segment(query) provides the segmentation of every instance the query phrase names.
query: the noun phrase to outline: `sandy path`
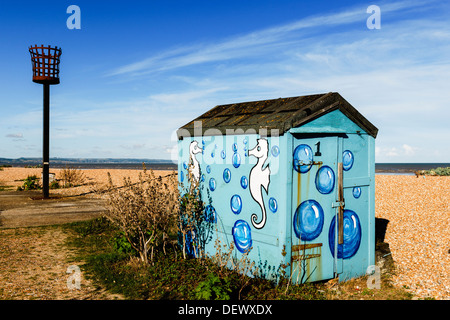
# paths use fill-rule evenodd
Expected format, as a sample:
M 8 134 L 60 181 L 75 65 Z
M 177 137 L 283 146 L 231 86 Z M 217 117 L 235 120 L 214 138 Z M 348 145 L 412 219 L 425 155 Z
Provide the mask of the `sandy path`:
M 67 235 L 59 228 L 49 227 L 41 228 L 21 228 L 0 230 L 0 299 L 11 300 L 67 300 L 72 299 L 81 300 L 88 299 L 103 300 L 122 299 L 121 295 L 114 295 L 95 287 L 80 273 L 79 289 L 73 280 L 69 286 L 67 282 L 71 275 L 67 273 L 69 266 L 78 265 L 70 262 L 72 252 L 64 245 Z

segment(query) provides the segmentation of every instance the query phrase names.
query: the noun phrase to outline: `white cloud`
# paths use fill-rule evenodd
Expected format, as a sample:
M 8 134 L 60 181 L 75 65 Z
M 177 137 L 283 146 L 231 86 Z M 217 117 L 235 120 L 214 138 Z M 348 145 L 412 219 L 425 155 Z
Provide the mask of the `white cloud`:
M 215 43 L 194 44 L 165 51 L 154 55 L 137 62 L 122 66 L 110 72 L 108 76 L 114 76 L 127 74 L 132 75 L 139 75 L 153 73 L 157 71 L 165 71 L 195 65 L 211 62 L 216 62 L 249 57 L 253 58 L 277 51 L 280 47 L 285 48 L 293 43 L 301 41 L 309 33 L 314 33 L 325 28 L 332 28 L 357 22 L 365 22 L 367 15 L 364 7 L 359 6 L 341 12 L 307 17 L 297 21 L 283 25 L 271 27 L 242 35 L 238 35 Z M 420 1 L 401 1 L 393 3 L 383 3 L 382 9 L 383 15 L 423 5 Z
M 10 133 L 5 135 L 7 136 L 5 137 L 10 138 L 21 139 L 23 138 L 23 134 L 21 133 Z
M 122 148 L 128 150 L 137 150 L 142 149 L 147 146 L 146 145 L 145 143 L 136 143 L 132 144 L 123 144 L 119 146 Z
M 441 162 L 439 161 L 433 161 L 433 159 L 428 156 L 438 157 L 442 154 L 434 152 L 425 157 L 422 153 L 423 148 L 409 145 L 405 143 L 401 145 L 376 146 L 375 150 L 376 162 L 433 162 Z
M 406 144 L 403 144 L 402 147 L 403 151 L 405 155 L 410 156 L 414 155 L 416 152 L 416 150 L 417 148 L 410 146 Z

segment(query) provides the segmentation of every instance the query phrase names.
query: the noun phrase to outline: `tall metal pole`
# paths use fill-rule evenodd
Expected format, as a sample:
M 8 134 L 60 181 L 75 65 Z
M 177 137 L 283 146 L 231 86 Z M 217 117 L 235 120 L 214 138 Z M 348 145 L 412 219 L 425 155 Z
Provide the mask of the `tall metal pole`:
M 43 128 L 43 194 L 44 198 L 49 198 L 49 130 L 50 120 L 49 113 L 50 115 L 49 108 L 49 103 L 50 95 L 49 97 L 50 85 L 45 83 L 43 86 Z
M 49 139 L 50 117 L 50 85 L 60 84 L 59 75 L 59 70 L 60 56 L 62 52 L 61 48 L 41 45 L 29 46 L 33 70 L 33 82 L 43 84 L 43 167 L 42 174 L 43 196 L 44 200 L 49 198 Z

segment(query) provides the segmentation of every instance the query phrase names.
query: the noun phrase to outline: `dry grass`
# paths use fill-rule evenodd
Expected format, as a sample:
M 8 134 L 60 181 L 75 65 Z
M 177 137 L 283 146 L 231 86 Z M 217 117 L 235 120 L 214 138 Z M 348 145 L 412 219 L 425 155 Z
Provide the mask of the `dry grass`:
M 82 185 L 84 184 L 86 179 L 85 178 L 83 171 L 78 169 L 67 167 L 59 171 L 59 175 L 57 176 L 57 180 L 59 180 L 63 183 L 61 185 L 64 187 L 69 187 Z

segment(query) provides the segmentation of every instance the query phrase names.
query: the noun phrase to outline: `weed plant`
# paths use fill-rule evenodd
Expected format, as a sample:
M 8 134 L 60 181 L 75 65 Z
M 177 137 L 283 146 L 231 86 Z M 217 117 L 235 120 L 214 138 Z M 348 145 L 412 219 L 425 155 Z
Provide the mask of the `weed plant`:
M 39 183 L 39 179 L 36 175 L 32 175 L 23 180 L 25 181 L 24 182 L 22 186 L 17 187 L 17 191 L 30 190 L 34 190 L 41 189 L 41 187 Z
M 426 175 L 439 176 L 450 176 L 450 167 L 439 167 L 434 169 L 428 170 L 426 170 L 425 173 Z
M 111 176 L 109 174 L 109 190 L 107 194 L 107 210 L 104 214 L 109 221 L 121 231 L 121 235 L 125 238 L 133 250 L 137 252 L 141 261 L 145 264 L 152 262 L 155 254 L 155 250 L 161 246 L 163 251 L 165 251 L 166 246 L 170 239 L 169 234 L 174 230 L 177 216 L 179 199 L 177 190 L 174 188 L 176 179 L 175 175 L 171 175 L 164 179 L 160 176 L 156 177 L 151 169 L 148 173 L 144 166 L 144 171 L 140 174 L 138 183 L 132 183 L 131 178 L 124 178 L 124 187 L 120 188 L 115 187 L 112 182 Z
M 84 183 L 86 179 L 82 171 L 74 168 L 68 167 L 66 167 L 60 171 L 59 175 L 59 179 L 62 183 L 62 187 L 67 188 L 77 186 L 84 184 Z

